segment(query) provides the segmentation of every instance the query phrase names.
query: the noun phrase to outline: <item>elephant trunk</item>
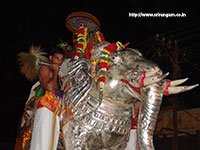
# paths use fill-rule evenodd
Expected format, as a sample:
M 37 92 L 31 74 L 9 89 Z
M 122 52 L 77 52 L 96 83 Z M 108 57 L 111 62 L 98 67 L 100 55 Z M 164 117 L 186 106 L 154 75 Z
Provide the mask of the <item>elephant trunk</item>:
M 147 87 L 146 88 L 144 92 L 145 92 L 145 97 L 143 98 L 144 100 L 142 105 L 141 105 L 139 118 L 138 121 L 138 139 L 140 150 L 153 150 L 155 149 L 153 143 L 153 135 L 155 127 L 157 121 L 157 117 L 160 109 L 160 107 L 162 100 L 163 95 L 160 88 L 159 87 L 158 83 L 156 83 Z

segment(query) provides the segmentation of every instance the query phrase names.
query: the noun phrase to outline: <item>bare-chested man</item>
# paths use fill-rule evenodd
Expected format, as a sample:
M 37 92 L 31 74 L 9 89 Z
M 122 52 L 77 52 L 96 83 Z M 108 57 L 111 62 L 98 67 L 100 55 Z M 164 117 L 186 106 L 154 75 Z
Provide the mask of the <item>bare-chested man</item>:
M 37 104 L 37 109 L 35 115 L 34 121 L 34 125 L 31 142 L 31 150 L 56 150 L 59 136 L 60 126 L 60 121 L 61 105 L 62 95 L 59 89 L 58 77 L 59 67 L 62 63 L 63 62 L 64 54 L 63 50 L 59 48 L 56 48 L 50 52 L 49 60 L 51 65 L 42 65 L 39 72 L 39 79 L 42 91 L 42 96 L 38 99 Z

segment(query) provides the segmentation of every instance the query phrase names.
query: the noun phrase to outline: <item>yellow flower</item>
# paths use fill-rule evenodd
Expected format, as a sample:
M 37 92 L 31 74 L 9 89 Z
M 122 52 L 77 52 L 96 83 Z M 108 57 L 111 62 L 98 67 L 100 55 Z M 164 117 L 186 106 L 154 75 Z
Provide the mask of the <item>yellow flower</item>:
M 101 77 L 105 76 L 101 74 L 100 77 Z
M 108 61 L 106 60 L 101 59 L 100 62 L 103 62 L 108 63 Z
M 78 44 L 83 44 L 84 46 L 85 42 L 79 41 Z
M 79 33 L 77 37 L 82 37 L 80 36 L 84 37 L 84 34 Z
M 103 52 L 108 53 L 110 55 L 111 54 L 108 50 L 104 49 L 103 48 Z

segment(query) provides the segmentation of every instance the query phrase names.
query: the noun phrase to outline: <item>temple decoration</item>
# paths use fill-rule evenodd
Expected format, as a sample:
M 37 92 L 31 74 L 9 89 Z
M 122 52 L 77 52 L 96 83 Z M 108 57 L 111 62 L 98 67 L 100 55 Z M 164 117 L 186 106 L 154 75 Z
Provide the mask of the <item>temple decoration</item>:
M 75 59 L 82 58 L 84 53 L 87 46 L 87 40 L 86 42 L 87 34 L 87 28 L 83 27 L 80 27 L 77 34 L 78 34 L 77 37 L 78 44 L 77 45 L 77 50 L 75 54 L 75 58 L 74 56 Z

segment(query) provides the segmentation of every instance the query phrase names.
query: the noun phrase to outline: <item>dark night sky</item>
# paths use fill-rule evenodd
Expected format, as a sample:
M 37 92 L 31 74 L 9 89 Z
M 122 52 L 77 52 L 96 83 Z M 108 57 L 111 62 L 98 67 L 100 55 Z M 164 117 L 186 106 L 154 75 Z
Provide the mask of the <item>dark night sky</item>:
M 8 147 L 13 146 L 20 119 L 23 112 L 24 104 L 28 96 L 30 88 L 33 83 L 26 80 L 20 73 L 16 55 L 21 51 L 28 51 L 31 44 L 39 45 L 43 48 L 48 51 L 56 46 L 59 42 L 59 38 L 71 44 L 72 42 L 72 34 L 65 28 L 65 19 L 71 12 L 78 11 L 85 11 L 90 13 L 97 17 L 101 24 L 101 30 L 104 34 L 106 40 L 110 42 L 120 41 L 123 43 L 132 42 L 128 47 L 138 48 L 143 54 L 147 53 L 148 49 L 143 49 L 147 43 L 141 45 L 140 43 L 153 37 L 158 33 L 164 33 L 200 22 L 200 13 L 197 2 L 190 1 L 184 2 L 180 0 L 166 0 L 162 1 L 156 0 L 151 0 L 147 1 L 143 0 L 138 0 L 116 1 L 113 3 L 109 3 L 105 1 L 97 1 L 93 0 L 92 2 L 71 0 L 49 2 L 48 0 L 40 0 L 21 2 L 14 0 L 10 0 L 7 5 L 6 20 L 6 26 L 5 31 L 3 28 L 3 36 L 7 39 L 6 48 L 1 50 L 1 57 L 0 61 L 2 69 L 1 74 L 3 75 L 2 79 L 2 83 L 7 83 L 2 85 L 1 95 L 0 104 L 1 102 L 0 110 L 4 122 L 0 132 L 0 150 L 3 145 L 11 143 Z M 189 77 L 191 81 L 187 81 L 186 84 L 192 84 L 199 83 L 200 67 L 198 68 L 200 55 L 200 46 L 199 46 L 189 52 L 192 53 L 195 51 L 195 56 L 190 58 L 197 64 L 193 67 L 188 64 L 183 65 L 182 71 L 183 77 Z M 131 18 L 128 16 L 129 12 L 138 13 L 138 12 L 151 13 L 159 12 L 164 13 L 186 13 L 188 17 L 182 18 Z M 199 98 L 200 94 L 200 88 L 198 87 L 192 91 L 184 93 L 181 99 L 184 107 L 189 108 L 200 107 L 200 102 Z M 194 33 L 196 38 L 192 41 L 184 41 L 185 45 L 189 44 L 189 46 L 200 43 L 200 30 L 197 30 L 195 33 L 189 32 L 191 37 Z M 200 28 L 200 24 L 197 25 L 193 28 Z M 179 31 L 184 33 L 184 30 Z

